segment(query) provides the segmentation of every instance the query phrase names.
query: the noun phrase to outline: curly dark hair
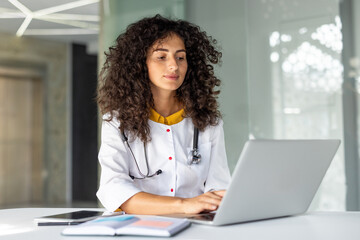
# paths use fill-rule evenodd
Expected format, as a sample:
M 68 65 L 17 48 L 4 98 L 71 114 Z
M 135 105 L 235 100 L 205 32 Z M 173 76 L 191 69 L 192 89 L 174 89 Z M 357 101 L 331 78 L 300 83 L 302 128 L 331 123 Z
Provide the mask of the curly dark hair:
M 110 113 L 110 117 L 105 120 L 110 121 L 115 117 L 120 121 L 119 130 L 131 133 L 133 137 L 138 137 L 144 142 L 150 141 L 150 128 L 148 122 L 150 115 L 150 107 L 154 108 L 154 102 L 151 90 L 146 61 L 148 49 L 157 41 L 164 39 L 172 34 L 178 35 L 184 42 L 186 50 L 186 57 L 188 65 L 188 69 L 183 83 L 176 91 L 176 98 L 184 105 L 185 117 L 190 117 L 194 125 L 202 132 L 209 125 L 217 125 L 221 116 L 216 98 L 220 92 L 216 87 L 220 86 L 220 81 L 214 74 L 213 64 L 219 64 L 222 53 L 215 48 L 217 41 L 208 35 L 197 26 L 184 20 L 171 20 L 157 15 L 150 18 L 145 18 L 128 26 L 125 32 L 119 35 L 114 46 L 110 47 L 108 52 L 105 52 L 106 60 L 100 74 L 97 101 L 102 114 Z

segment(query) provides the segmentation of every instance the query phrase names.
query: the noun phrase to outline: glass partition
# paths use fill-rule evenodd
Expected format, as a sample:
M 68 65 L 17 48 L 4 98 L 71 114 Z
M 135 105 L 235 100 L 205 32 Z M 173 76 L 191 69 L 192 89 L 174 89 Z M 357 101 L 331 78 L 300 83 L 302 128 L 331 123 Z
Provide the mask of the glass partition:
M 255 138 L 286 139 L 343 139 L 343 123 L 342 84 L 343 66 L 341 60 L 342 43 L 341 24 L 339 13 L 339 6 L 337 1 L 275 1 L 257 0 L 247 1 L 249 8 L 249 28 L 249 89 L 250 135 Z M 345 210 L 345 199 L 344 148 L 342 143 L 324 179 L 312 204 L 310 209 L 323 210 Z

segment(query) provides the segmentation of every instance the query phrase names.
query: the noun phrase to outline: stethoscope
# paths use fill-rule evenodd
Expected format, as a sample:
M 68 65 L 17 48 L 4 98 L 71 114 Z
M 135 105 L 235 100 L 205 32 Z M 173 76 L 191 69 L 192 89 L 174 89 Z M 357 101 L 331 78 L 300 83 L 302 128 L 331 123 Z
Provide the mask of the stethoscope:
M 144 143 L 144 152 L 147 170 L 147 174 L 143 174 L 139 167 L 138 163 L 134 154 L 128 142 L 128 138 L 122 130 L 121 134 L 121 137 L 124 143 L 131 155 L 136 165 L 138 171 L 141 177 L 140 178 L 130 175 L 129 176 L 133 179 L 142 179 L 149 178 L 155 176 L 156 176 L 162 173 L 161 169 L 157 170 L 154 174 L 149 174 L 149 167 L 146 149 L 146 143 Z M 189 165 L 194 164 L 199 164 L 201 160 L 201 155 L 198 150 L 198 143 L 199 129 L 195 127 L 194 128 L 193 144 L 193 148 L 190 152 L 189 160 L 188 163 Z

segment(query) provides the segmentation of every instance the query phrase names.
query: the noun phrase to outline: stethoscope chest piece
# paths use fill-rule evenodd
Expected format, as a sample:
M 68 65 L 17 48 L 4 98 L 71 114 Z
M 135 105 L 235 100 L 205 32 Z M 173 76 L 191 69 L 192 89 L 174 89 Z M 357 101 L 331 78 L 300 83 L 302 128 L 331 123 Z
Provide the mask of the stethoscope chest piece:
M 189 153 L 191 153 L 189 157 L 189 165 L 194 164 L 199 164 L 201 161 L 201 155 L 196 148 L 194 149 Z
M 190 153 L 189 160 L 189 165 L 195 164 L 199 164 L 201 160 L 201 155 L 198 150 L 198 143 L 199 129 L 195 127 L 194 127 L 193 144 L 193 148 Z

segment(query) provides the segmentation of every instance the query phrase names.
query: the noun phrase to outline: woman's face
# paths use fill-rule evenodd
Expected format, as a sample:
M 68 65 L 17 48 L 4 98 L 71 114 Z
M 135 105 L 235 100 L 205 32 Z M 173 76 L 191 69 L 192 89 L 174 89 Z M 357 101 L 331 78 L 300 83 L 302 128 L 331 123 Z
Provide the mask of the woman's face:
M 151 82 L 152 93 L 157 95 L 158 91 L 173 92 L 181 86 L 184 80 L 187 70 L 188 65 L 186 58 L 186 51 L 184 43 L 182 39 L 178 35 L 174 34 L 170 34 L 168 37 L 160 41 L 155 42 L 151 48 L 150 46 L 147 56 L 146 63 L 147 65 L 149 78 Z

